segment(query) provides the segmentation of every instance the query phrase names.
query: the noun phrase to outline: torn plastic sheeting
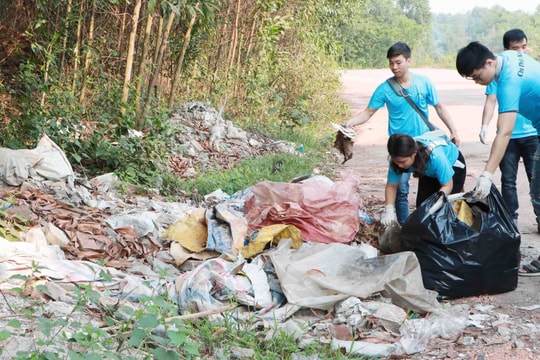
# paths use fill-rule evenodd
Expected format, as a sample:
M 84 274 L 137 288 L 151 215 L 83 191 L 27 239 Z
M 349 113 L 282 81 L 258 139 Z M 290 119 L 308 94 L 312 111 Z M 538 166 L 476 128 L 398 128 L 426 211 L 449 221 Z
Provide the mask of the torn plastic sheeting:
M 35 149 L 21 149 L 15 150 L 4 148 L 0 148 L 0 179 L 8 185 L 15 186 L 20 186 L 23 182 L 29 178 L 44 178 L 50 180 L 60 180 L 67 179 L 73 181 L 74 175 L 72 167 L 64 153 L 47 135 L 43 135 Z
M 110 267 L 106 267 L 89 261 L 79 260 L 66 260 L 63 253 L 58 246 L 47 245 L 43 232 L 35 228 L 27 237 L 27 242 L 10 242 L 0 237 L 0 282 L 11 278 L 15 275 L 34 276 L 33 264 L 39 265 L 39 275 L 59 285 L 68 284 L 70 288 L 72 283 L 88 283 L 112 296 L 117 296 L 132 301 L 136 301 L 141 297 L 165 291 L 171 292 L 166 285 L 173 287 L 174 283 L 161 278 L 150 279 L 125 273 Z M 107 273 L 111 278 L 102 276 Z
M 379 358 L 380 357 L 387 357 L 391 355 L 397 347 L 393 344 L 380 344 L 363 341 L 349 341 L 336 339 L 332 339 L 331 344 L 332 348 L 338 351 L 344 350 L 346 353 L 358 355 L 362 355 Z
M 149 212 L 141 212 L 143 213 L 112 215 L 106 219 L 107 224 L 112 228 L 116 230 L 117 229 L 128 227 L 133 228 L 136 232 L 138 236 L 143 237 L 154 233 L 154 230 L 156 230 L 156 225 L 151 217 L 158 216 L 153 213 Z
M 358 210 L 360 203 L 356 180 L 350 178 L 335 183 L 323 176 L 317 176 L 300 183 L 260 182 L 251 187 L 252 194 L 246 202 L 244 210 L 248 224 L 251 230 L 274 224 L 288 224 L 296 226 L 301 230 L 303 240 L 322 243 L 347 243 L 353 240 L 359 228 Z
M 292 239 L 292 247 L 296 249 L 301 246 L 302 242 L 301 233 L 299 229 L 293 225 L 275 224 L 261 228 L 250 235 L 248 244 L 242 248 L 241 253 L 244 258 L 251 258 L 271 246 L 275 246 L 283 239 Z
M 243 304 L 255 307 L 259 307 L 263 304 L 268 305 L 263 299 L 268 299 L 269 295 L 269 286 L 257 286 L 257 290 L 262 291 L 268 291 L 268 293 L 262 293 L 256 294 L 251 282 L 256 280 L 259 281 L 267 281 L 258 276 L 257 279 L 251 279 L 243 275 L 238 274 L 244 264 L 243 259 L 239 262 L 230 262 L 220 258 L 214 258 L 204 262 L 183 277 L 178 279 L 179 285 L 178 298 L 179 310 L 181 314 L 211 310 L 224 305 L 222 302 L 228 302 L 234 299 Z
M 288 302 L 305 307 L 329 310 L 339 301 L 351 296 L 366 298 L 378 292 L 385 291 L 395 305 L 421 313 L 430 312 L 441 307 L 436 298 L 437 292 L 424 289 L 419 263 L 413 252 L 406 252 L 367 259 L 365 252 L 357 248 L 338 243 L 328 244 L 303 243 L 299 249 L 293 251 L 290 240 L 284 240 L 279 243 L 277 248 L 270 250 L 267 254 L 271 259 Z
M 244 263 L 242 270 L 250 281 L 253 291 L 255 302 L 255 309 L 266 309 L 272 307 L 273 303 L 271 291 L 266 272 L 264 269 L 264 263 L 261 257 L 257 257 L 248 263 Z
M 430 339 L 439 337 L 447 340 L 457 338 L 463 331 L 467 324 L 468 312 L 453 308 L 445 309 L 441 308 L 433 312 L 429 317 L 413 319 L 408 319 L 404 321 L 400 328 L 401 337 L 396 345 L 395 355 L 407 354 L 408 355 L 420 352 L 425 351 L 428 343 Z
M 223 254 L 231 254 L 235 256 L 239 253 L 239 249 L 243 247 L 245 239 L 248 233 L 248 224 L 243 212 L 245 200 L 251 192 L 250 188 L 234 193 L 227 201 L 216 205 L 213 208 L 206 211 L 206 222 L 208 229 L 208 236 L 206 246 L 208 250 L 213 250 Z
M 63 253 L 57 245 L 52 246 L 46 244 L 45 235 L 38 229 L 31 232 L 31 240 L 37 243 L 23 242 L 10 242 L 0 237 L 0 281 L 8 279 L 15 275 L 23 275 L 32 276 L 33 268 L 32 263 L 38 264 L 40 268 L 40 275 L 52 280 L 71 281 L 75 282 L 84 281 L 84 282 L 97 280 L 103 267 L 97 264 L 86 261 L 80 261 L 66 260 Z

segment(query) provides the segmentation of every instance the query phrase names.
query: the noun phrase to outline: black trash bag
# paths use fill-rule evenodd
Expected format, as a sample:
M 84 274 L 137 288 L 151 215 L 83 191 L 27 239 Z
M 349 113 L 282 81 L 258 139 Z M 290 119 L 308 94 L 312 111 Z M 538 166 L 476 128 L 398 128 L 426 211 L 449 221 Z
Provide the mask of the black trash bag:
M 451 203 L 443 192 L 435 193 L 427 199 L 413 212 L 402 226 L 401 237 L 404 246 L 415 253 L 419 261 L 425 288 L 439 292 L 439 299 L 451 299 L 486 294 L 494 294 L 512 291 L 517 287 L 520 258 L 520 250 L 521 235 L 506 209 L 500 193 L 493 184 L 489 196 L 481 201 L 467 202 L 476 218 L 471 226 L 458 219 Z M 445 203 L 439 210 L 430 215 L 429 210 L 442 195 Z

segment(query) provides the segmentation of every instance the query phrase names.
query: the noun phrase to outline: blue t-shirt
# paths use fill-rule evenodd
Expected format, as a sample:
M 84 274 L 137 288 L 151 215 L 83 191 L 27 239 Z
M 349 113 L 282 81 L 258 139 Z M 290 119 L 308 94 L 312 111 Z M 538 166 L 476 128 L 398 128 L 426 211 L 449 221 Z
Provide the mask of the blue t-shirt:
M 445 184 L 452 179 L 454 173 L 453 166 L 456 162 L 459 155 L 459 151 L 456 145 L 450 141 L 445 137 L 435 136 L 437 137 L 429 136 L 430 133 L 414 137 L 415 140 L 421 142 L 424 146 L 432 148 L 429 157 L 424 175 L 438 179 L 441 184 Z M 395 184 L 399 182 L 402 174 L 398 174 L 390 165 L 387 176 L 387 182 L 391 184 Z M 410 167 L 407 172 L 411 173 L 414 172 L 414 168 Z
M 497 98 L 499 106 L 499 113 L 510 112 L 517 112 L 530 120 L 533 126 L 540 131 L 540 64 L 533 58 L 527 55 L 516 51 L 508 50 L 501 53 L 498 58 L 498 62 L 501 62 L 501 68 L 497 70 L 496 80 L 498 85 L 497 88 Z
M 522 115 L 518 113 L 516 119 L 515 125 L 510 139 L 517 139 L 532 136 L 538 136 L 538 131 L 534 127 L 529 119 L 526 118 Z M 485 95 L 495 95 L 496 97 L 497 91 L 497 83 L 494 79 L 486 88 Z
M 403 133 L 414 137 L 422 134 L 430 130 L 420 116 L 407 101 L 404 97 L 397 95 L 388 82 L 386 81 L 377 87 L 370 100 L 368 106 L 373 109 L 380 109 L 386 105 L 389 114 L 388 129 L 389 136 L 396 133 Z M 420 74 L 411 73 L 411 84 L 406 90 L 407 93 L 425 115 L 428 116 L 428 105 L 436 106 L 439 102 L 439 97 L 430 79 Z

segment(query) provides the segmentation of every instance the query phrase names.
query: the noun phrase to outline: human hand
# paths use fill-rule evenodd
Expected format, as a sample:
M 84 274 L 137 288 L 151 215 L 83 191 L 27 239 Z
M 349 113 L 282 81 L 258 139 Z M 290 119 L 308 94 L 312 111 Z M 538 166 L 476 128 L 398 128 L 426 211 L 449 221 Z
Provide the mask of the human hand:
M 389 204 L 385 206 L 385 209 L 381 216 L 381 222 L 384 226 L 388 226 L 392 224 L 393 222 L 397 222 L 397 216 L 395 210 L 395 206 Z
M 492 180 L 493 175 L 491 172 L 487 171 L 483 171 L 479 178 L 478 177 L 477 183 L 474 189 L 474 193 L 473 193 L 472 197 L 476 199 L 482 199 L 488 196 L 491 190 Z
M 488 128 L 489 128 L 487 124 L 483 124 L 480 131 L 479 136 L 481 143 L 486 144 L 487 144 L 486 139 L 488 132 Z
M 456 132 L 450 134 L 450 139 L 455 145 L 459 147 L 460 143 L 461 142 L 459 137 Z

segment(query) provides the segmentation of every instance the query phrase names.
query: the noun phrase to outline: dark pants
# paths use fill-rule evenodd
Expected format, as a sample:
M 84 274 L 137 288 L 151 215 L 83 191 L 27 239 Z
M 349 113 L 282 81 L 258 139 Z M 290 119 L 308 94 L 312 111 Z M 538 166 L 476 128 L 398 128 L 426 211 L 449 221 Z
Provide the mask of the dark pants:
M 427 176 L 423 176 L 419 178 L 418 189 L 416 201 L 416 206 L 419 207 L 422 203 L 424 201 L 433 194 L 438 192 L 440 190 L 441 186 L 440 182 L 435 178 Z M 453 167 L 454 172 L 453 178 L 453 187 L 451 192 L 452 194 L 462 192 L 464 186 L 466 175 L 466 166 L 462 168 Z M 458 158 L 458 160 L 462 162 L 465 166 L 465 161 L 463 156 L 460 151 Z
M 530 185 L 533 172 L 534 155 L 539 143 L 536 136 L 523 137 L 525 138 L 510 139 L 509 143 L 499 166 L 501 173 L 501 193 L 507 206 L 507 209 L 514 219 L 518 219 L 518 213 L 517 211 L 519 207 L 516 182 L 520 158 L 522 158 L 525 168 L 527 177 Z M 540 209 L 534 208 L 537 218 L 540 214 Z

